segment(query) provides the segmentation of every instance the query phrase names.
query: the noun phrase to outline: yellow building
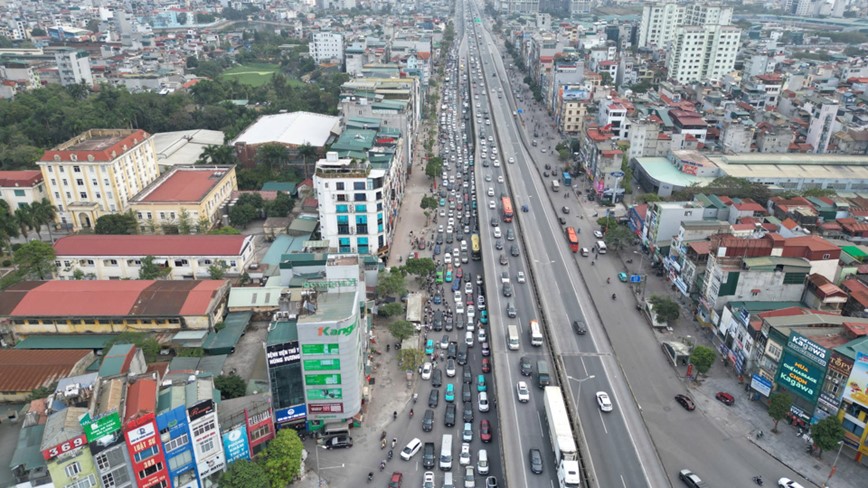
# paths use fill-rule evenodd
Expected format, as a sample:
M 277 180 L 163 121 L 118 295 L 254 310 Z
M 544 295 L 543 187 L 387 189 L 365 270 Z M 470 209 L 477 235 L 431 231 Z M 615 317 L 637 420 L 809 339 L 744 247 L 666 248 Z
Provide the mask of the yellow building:
M 37 163 L 41 169 L 49 199 L 57 209 L 57 215 L 61 224 L 76 230 L 93 227 L 99 216 L 123 212 L 127 209 L 129 200 L 158 178 L 159 174 L 156 152 L 149 133 L 141 130 L 109 129 L 92 129 L 46 152 Z
M 171 169 L 130 200 L 129 207 L 138 220 L 140 227 L 146 232 L 160 232 L 163 225 L 179 225 L 184 219 L 190 227 L 195 228 L 201 222 L 207 222 L 208 229 L 219 221 L 222 215 L 222 208 L 229 200 L 233 191 L 237 190 L 236 166 L 202 165 L 194 166 L 178 166 Z

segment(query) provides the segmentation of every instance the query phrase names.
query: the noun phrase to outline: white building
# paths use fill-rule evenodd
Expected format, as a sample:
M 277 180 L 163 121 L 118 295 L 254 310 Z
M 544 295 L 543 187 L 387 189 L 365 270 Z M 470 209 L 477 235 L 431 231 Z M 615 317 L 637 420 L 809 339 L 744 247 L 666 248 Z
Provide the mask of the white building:
M 225 469 L 226 461 L 220 431 L 216 405 L 213 398 L 214 386 L 212 377 L 199 377 L 186 385 L 186 403 L 189 426 L 192 438 L 194 457 L 200 479 L 204 479 Z
M 627 108 L 618 100 L 604 99 L 599 102 L 598 122 L 601 126 L 610 128 L 612 134 L 615 139 L 627 139 L 629 136 L 629 127 L 630 121 L 627 116 Z
M 63 86 L 83 84 L 89 87 L 94 86 L 94 81 L 90 65 L 90 61 L 88 53 L 84 51 L 78 51 L 71 49 L 58 50 L 55 54 L 55 60 L 57 65 L 59 78 Z
M 342 63 L 344 54 L 343 35 L 338 33 L 326 32 L 319 32 L 312 35 L 311 41 L 309 45 L 309 53 L 312 59 L 318 63 L 326 62 L 334 60 Z
M 313 181 L 319 205 L 320 232 L 323 240 L 329 240 L 329 247 L 338 249 L 341 253 L 356 252 L 363 254 L 378 254 L 390 247 L 392 235 L 392 222 L 403 194 L 403 184 L 399 179 L 397 164 L 391 164 L 389 169 L 374 168 L 368 161 L 357 161 L 350 159 L 340 159 L 337 152 L 328 152 L 325 159 L 318 160 Z
M 639 28 L 638 47 L 655 47 L 663 49 L 675 41 L 678 27 L 691 25 L 695 26 L 712 25 L 730 25 L 732 17 L 732 8 L 718 5 L 688 4 L 679 4 L 672 0 L 666 0 L 659 2 L 649 2 L 644 5 L 642 18 Z
M 57 217 L 62 224 L 70 224 L 74 230 L 93 227 L 98 216 L 125 211 L 130 200 L 159 176 L 157 155 L 150 135 L 142 130 L 108 129 L 92 129 L 47 151 L 37 163 L 40 166 L 50 200 L 57 210 Z
M 165 278 L 175 280 L 210 279 L 210 267 L 220 266 L 227 276 L 239 276 L 244 273 L 254 257 L 254 236 L 233 235 L 71 235 L 60 239 L 54 244 L 58 279 L 75 279 L 77 271 L 92 279 L 102 280 L 121 279 L 139 279 L 142 259 L 147 256 L 152 256 L 156 265 L 168 267 L 171 271 Z
M 35 202 L 39 202 L 47 197 L 44 181 L 40 170 L 19 170 L 17 171 L 0 171 L 0 196 L 9 206 L 10 211 L 13 212 L 25 204 L 31 205 Z
M 734 70 L 736 55 L 738 54 L 741 29 L 735 26 L 717 25 L 706 25 L 702 26 L 683 26 L 677 28 L 668 62 L 669 77 L 683 83 L 713 79 L 718 79 Z
M 540 0 L 500 0 L 500 10 L 502 13 L 513 14 L 535 14 L 539 13 L 539 8 Z
M 838 129 L 836 120 L 837 112 L 839 107 L 838 102 L 827 98 L 811 98 L 805 104 L 804 109 L 810 112 L 811 116 L 806 139 L 806 142 L 811 145 L 816 153 L 826 153 L 831 136 Z

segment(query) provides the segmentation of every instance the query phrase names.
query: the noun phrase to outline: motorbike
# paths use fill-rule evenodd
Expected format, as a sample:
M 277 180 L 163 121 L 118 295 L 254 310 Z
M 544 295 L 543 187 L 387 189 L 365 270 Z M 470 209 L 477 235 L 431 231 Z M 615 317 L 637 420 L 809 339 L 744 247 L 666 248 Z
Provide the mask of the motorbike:
M 753 479 L 754 483 L 755 483 L 760 486 L 763 486 L 764 482 L 762 477 L 760 476 L 754 476 Z
M 387 454 L 387 460 L 391 460 L 393 457 L 393 451 L 394 450 L 390 449 Z
M 367 479 L 369 483 L 373 480 L 374 474 L 373 472 L 369 472 L 367 478 Z
M 613 293 L 611 297 L 613 301 L 616 300 L 616 294 Z
M 379 469 L 381 472 L 385 469 L 386 465 L 386 463 L 385 461 L 381 461 L 379 468 Z

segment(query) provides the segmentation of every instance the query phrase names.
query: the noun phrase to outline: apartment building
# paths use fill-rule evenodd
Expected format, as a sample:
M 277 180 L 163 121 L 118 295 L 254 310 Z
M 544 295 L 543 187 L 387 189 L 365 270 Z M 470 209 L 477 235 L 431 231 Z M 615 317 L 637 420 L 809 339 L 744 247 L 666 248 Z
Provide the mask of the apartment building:
M 309 54 L 313 60 L 319 63 L 328 62 L 333 60 L 343 64 L 344 48 L 343 34 L 331 32 L 319 32 L 313 34 L 309 46 Z
M 815 153 L 824 153 L 827 151 L 832 134 L 839 130 L 840 125 L 836 120 L 839 104 L 838 102 L 829 98 L 821 97 L 811 97 L 806 101 L 804 108 L 810 112 L 810 118 L 806 141 L 809 144 L 813 147 Z
M 37 170 L 19 170 L 15 171 L 0 171 L 0 196 L 8 205 L 12 212 L 26 204 L 31 205 L 36 202 L 40 202 L 47 197 L 46 189 L 41 171 Z
M 94 80 L 91 68 L 89 54 L 84 51 L 79 51 L 69 48 L 59 50 L 55 52 L 55 59 L 61 84 L 66 86 L 82 84 L 90 87 L 94 85 Z
M 647 2 L 643 7 L 643 12 L 639 27 L 639 36 L 638 47 L 653 47 L 664 49 L 674 42 L 677 34 L 677 28 L 681 26 L 727 25 L 731 24 L 732 14 L 732 7 L 725 7 L 718 4 L 680 4 L 673 0 L 664 0 L 659 2 Z
M 679 26 L 673 39 L 671 55 L 668 59 L 668 69 L 669 77 L 683 83 L 713 79 L 718 79 L 734 70 L 735 62 L 740 43 L 741 29 L 735 26 L 719 25 L 704 25 L 700 26 Z
M 127 211 L 130 199 L 159 177 L 157 154 L 149 134 L 141 130 L 111 129 L 91 129 L 47 151 L 37 163 L 41 170 L 50 202 L 57 208 L 57 216 L 60 223 L 77 230 L 93 227 L 99 216 Z

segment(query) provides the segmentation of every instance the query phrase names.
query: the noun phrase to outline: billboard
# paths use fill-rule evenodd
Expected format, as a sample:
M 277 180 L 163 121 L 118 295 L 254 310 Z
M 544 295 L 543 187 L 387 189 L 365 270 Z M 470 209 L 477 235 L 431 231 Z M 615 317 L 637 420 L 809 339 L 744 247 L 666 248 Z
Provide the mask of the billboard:
M 300 361 L 300 355 L 298 341 L 290 341 L 290 342 L 278 344 L 270 345 L 266 347 L 266 355 L 269 368 L 286 364 L 296 363 Z
M 322 343 L 320 344 L 306 344 L 302 345 L 302 352 L 305 356 L 312 355 L 336 355 L 340 353 L 339 348 L 339 344 L 335 343 Z
M 121 429 L 121 423 L 118 412 L 113 412 L 95 420 L 91 420 L 89 415 L 81 419 L 81 424 L 89 443 L 105 437 L 113 434 Z
M 864 353 L 858 352 L 852 370 L 844 390 L 843 398 L 851 402 L 860 404 L 864 406 L 868 406 L 868 356 Z
M 319 371 L 340 370 L 341 368 L 340 359 L 334 359 L 331 358 L 327 359 L 309 359 L 303 360 L 303 367 L 304 371 Z
M 310 404 L 309 407 L 311 413 L 321 414 L 336 413 L 343 413 L 343 403 L 320 403 L 318 404 Z
M 341 384 L 341 374 L 305 374 L 304 376 L 306 386 L 312 386 L 314 385 L 323 386 L 337 385 Z
M 279 409 L 275 409 L 275 423 L 283 423 L 306 418 L 307 413 L 306 404 L 301 404 L 290 407 Z
M 828 363 L 829 352 L 826 348 L 795 332 L 792 331 L 788 341 L 787 348 L 798 353 L 812 361 L 824 369 L 825 369 Z
M 779 368 L 775 379 L 778 384 L 784 386 L 790 391 L 800 396 L 812 404 L 815 403 L 819 394 L 825 374 L 825 369 L 820 367 L 813 362 L 805 359 L 791 351 L 785 350 L 782 355 L 779 365 Z
M 237 428 L 230 431 L 222 435 L 223 444 L 225 453 L 226 462 L 231 463 L 240 459 L 250 459 L 250 452 L 246 425 L 242 425 Z
M 45 460 L 48 461 L 60 455 L 81 447 L 85 446 L 87 443 L 85 434 L 82 434 L 41 452 Z

